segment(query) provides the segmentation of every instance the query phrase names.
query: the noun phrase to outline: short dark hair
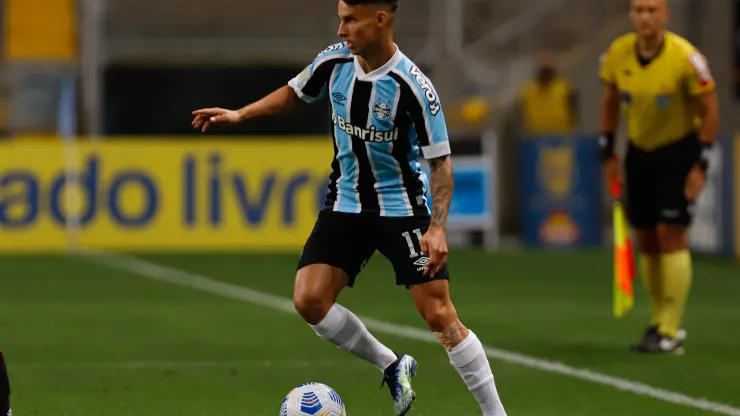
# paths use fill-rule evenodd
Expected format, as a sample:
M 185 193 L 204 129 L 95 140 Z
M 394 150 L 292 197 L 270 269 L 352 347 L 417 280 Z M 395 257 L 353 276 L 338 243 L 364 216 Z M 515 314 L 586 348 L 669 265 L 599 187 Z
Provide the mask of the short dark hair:
M 398 0 L 342 0 L 345 4 L 352 6 L 368 4 L 376 4 L 389 6 L 392 11 L 396 11 L 398 7 Z

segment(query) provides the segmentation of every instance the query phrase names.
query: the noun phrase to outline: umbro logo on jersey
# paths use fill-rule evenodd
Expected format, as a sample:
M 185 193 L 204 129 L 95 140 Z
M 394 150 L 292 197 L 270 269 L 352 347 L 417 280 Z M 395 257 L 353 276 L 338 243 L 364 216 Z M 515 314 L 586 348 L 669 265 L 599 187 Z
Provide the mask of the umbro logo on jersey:
M 333 102 L 338 105 L 344 107 L 344 103 L 347 99 L 344 95 L 338 92 L 332 94 L 333 98 Z

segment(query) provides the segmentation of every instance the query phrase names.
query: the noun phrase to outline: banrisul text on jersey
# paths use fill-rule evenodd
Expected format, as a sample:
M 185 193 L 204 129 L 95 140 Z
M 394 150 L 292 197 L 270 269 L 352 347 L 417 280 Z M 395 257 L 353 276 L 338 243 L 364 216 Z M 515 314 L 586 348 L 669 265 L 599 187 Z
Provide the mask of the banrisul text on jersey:
M 368 128 L 364 128 L 360 126 L 353 125 L 349 123 L 341 116 L 332 111 L 332 122 L 335 126 L 353 136 L 358 137 L 365 141 L 382 143 L 395 141 L 398 137 L 398 127 L 391 130 L 378 130 L 373 124 Z

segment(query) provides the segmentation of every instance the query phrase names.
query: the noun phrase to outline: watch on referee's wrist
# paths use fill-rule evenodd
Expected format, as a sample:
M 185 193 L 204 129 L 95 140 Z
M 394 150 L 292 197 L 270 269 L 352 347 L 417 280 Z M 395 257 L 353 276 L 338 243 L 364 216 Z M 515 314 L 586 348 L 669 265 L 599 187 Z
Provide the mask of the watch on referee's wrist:
M 615 146 L 615 132 L 602 132 L 599 138 L 600 155 L 603 162 L 615 156 L 614 150 Z
M 713 142 L 701 142 L 700 154 L 698 160 L 696 164 L 705 174 L 708 170 L 709 166 L 709 161 L 710 157 L 713 147 Z

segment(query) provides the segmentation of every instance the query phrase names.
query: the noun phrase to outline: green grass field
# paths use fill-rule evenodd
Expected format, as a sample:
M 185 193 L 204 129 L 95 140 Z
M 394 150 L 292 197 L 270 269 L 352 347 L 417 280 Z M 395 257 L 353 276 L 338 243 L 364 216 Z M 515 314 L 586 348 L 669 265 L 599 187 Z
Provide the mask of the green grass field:
M 14 414 L 19 416 L 96 415 L 104 416 L 145 415 L 210 416 L 277 415 L 282 397 L 295 385 L 308 381 L 322 381 L 336 388 L 346 402 L 349 416 L 393 415 L 392 405 L 386 388 L 380 389 L 381 376 L 376 369 L 319 339 L 295 313 L 285 313 L 286 299 L 259 298 L 257 304 L 230 296 L 226 285 L 222 295 L 141 276 L 146 274 L 168 280 L 168 272 L 125 261 L 115 263 L 63 256 L 0 256 L 0 346 L 5 350 L 12 382 Z M 611 316 L 611 260 L 607 251 L 577 253 L 527 252 L 494 255 L 460 250 L 450 256 L 454 300 L 462 319 L 486 345 L 667 390 L 657 395 L 686 403 L 677 404 L 567 375 L 499 359 L 491 359 L 499 391 L 510 416 L 673 415 L 740 414 L 740 302 L 740 265 L 716 260 L 696 260 L 695 281 L 685 324 L 689 334 L 685 356 L 643 356 L 630 353 L 625 346 L 639 336 L 649 313 L 640 289 L 635 310 L 619 321 Z M 295 255 L 146 255 L 139 259 L 284 298 L 291 297 Z M 414 338 L 415 331 L 395 333 L 377 332 L 377 337 L 394 349 L 412 354 L 422 363 L 415 385 L 419 398 L 411 415 L 477 415 L 477 406 L 438 345 Z M 425 329 L 406 290 L 395 286 L 390 266 L 378 255 L 361 275 L 355 288 L 343 293 L 340 302 L 360 315 L 391 323 Z M 697 398 L 726 405 L 714 412 L 691 407 Z

